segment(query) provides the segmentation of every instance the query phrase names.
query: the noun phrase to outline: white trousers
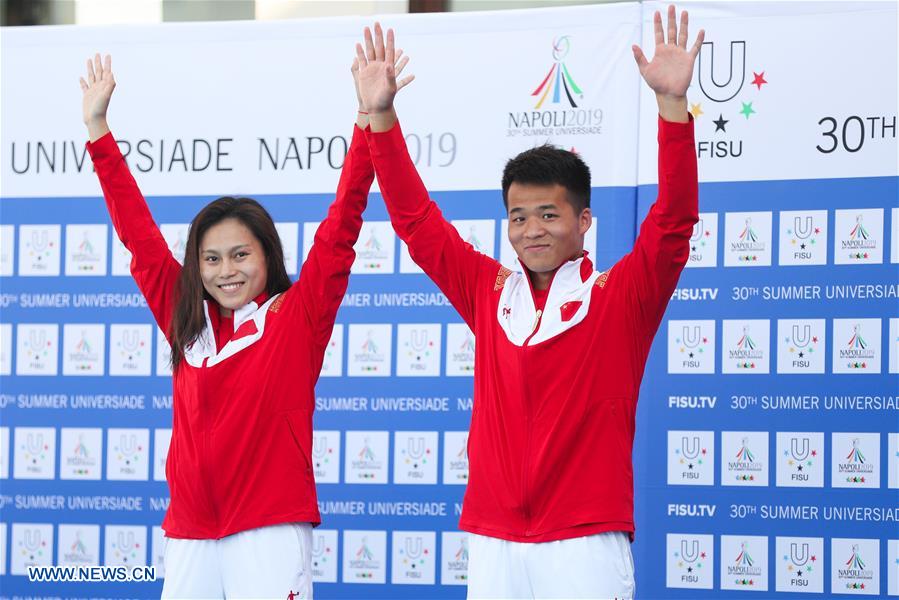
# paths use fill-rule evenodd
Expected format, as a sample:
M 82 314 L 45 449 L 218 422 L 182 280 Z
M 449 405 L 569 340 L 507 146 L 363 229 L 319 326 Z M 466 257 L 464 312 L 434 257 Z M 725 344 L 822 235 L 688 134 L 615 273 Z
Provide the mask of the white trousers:
M 609 598 L 632 599 L 635 591 L 634 569 L 628 533 L 620 532 L 606 532 L 598 534 L 544 543 L 519 543 L 473 534 L 469 534 L 468 599 L 534 599 L 551 598 L 604 599 Z
M 312 526 L 308 523 L 289 523 L 247 530 L 218 540 L 199 540 L 166 538 L 164 561 L 165 575 L 162 599 L 176 599 L 271 598 L 297 600 L 312 599 L 311 549 L 312 545 Z

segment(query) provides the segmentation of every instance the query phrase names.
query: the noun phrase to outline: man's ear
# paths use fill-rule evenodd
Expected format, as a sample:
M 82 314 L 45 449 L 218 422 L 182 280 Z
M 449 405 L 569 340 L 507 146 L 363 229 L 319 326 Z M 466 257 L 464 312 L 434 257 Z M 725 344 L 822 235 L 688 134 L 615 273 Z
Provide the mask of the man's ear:
M 582 236 L 588 231 L 592 224 L 592 214 L 591 209 L 588 207 L 582 210 L 578 218 L 579 228 L 579 232 Z

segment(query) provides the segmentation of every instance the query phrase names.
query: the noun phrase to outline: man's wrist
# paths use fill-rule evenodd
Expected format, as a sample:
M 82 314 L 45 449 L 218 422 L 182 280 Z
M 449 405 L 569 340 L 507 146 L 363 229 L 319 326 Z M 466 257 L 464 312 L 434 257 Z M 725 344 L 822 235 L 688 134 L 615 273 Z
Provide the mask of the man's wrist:
M 656 94 L 656 97 L 659 110 L 659 114 L 664 121 L 684 123 L 689 121 L 688 112 L 687 100 L 686 96 L 672 96 L 661 94 Z
M 397 123 L 397 116 L 393 106 L 391 106 L 385 110 L 375 111 L 370 111 L 368 115 L 369 122 L 371 127 L 371 131 L 376 133 L 389 131 Z

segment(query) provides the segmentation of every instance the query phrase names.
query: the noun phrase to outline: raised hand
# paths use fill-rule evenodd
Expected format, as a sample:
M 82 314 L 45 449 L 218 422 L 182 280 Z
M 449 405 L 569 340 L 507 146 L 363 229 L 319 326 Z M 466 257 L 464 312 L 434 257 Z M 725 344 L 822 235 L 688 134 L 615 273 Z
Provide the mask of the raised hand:
M 109 130 L 106 121 L 106 116 L 110 99 L 116 84 L 111 68 L 111 56 L 107 55 L 102 62 L 99 52 L 94 58 L 87 60 L 87 80 L 80 78 L 80 85 L 83 92 L 83 119 L 88 128 L 91 141 L 95 141 Z
M 361 97 L 359 86 L 359 59 L 357 56 L 353 61 L 351 69 L 358 101 L 359 111 L 365 115 L 369 112 Z M 403 55 L 403 50 L 397 48 L 396 53 L 396 62 L 394 66 L 395 72 L 395 78 L 399 78 L 409 61 L 409 57 Z M 414 80 L 414 75 L 410 75 L 397 81 L 397 92 Z
M 360 104 L 369 114 L 373 131 L 383 131 L 390 128 L 395 121 L 393 102 L 397 92 L 413 80 L 415 76 L 408 76 L 397 82 L 397 76 L 407 62 L 396 54 L 393 29 L 388 29 L 385 44 L 383 31 L 379 23 L 375 23 L 374 36 L 367 26 L 364 31 L 365 48 L 357 43 L 354 75 Z
M 672 4 L 667 10 L 667 41 L 662 25 L 662 18 L 658 10 L 654 15 L 655 51 L 652 61 L 648 61 L 638 45 L 631 46 L 642 77 L 659 98 L 659 103 L 676 101 L 678 105 L 686 103 L 686 93 L 692 78 L 694 64 L 701 48 L 705 32 L 700 30 L 693 45 L 687 51 L 688 31 L 688 13 L 684 10 L 681 15 L 679 32 L 676 20 L 676 11 Z

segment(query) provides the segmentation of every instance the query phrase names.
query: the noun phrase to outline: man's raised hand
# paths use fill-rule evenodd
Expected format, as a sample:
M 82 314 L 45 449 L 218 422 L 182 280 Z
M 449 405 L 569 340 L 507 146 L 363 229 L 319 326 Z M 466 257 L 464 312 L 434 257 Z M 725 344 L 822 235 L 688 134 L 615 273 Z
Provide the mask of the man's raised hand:
M 364 31 L 365 48 L 357 42 L 353 72 L 360 104 L 369 114 L 373 130 L 383 131 L 392 127 L 395 117 L 393 110 L 393 102 L 397 92 L 413 80 L 415 76 L 408 76 L 397 82 L 397 77 L 407 62 L 407 57 L 400 58 L 395 48 L 394 31 L 388 28 L 386 39 L 379 23 L 375 23 L 373 36 L 370 28 L 366 27 Z
M 676 102 L 685 106 L 686 92 L 691 82 L 695 60 L 699 53 L 705 34 L 704 30 L 700 30 L 693 45 L 687 50 L 688 32 L 688 15 L 686 11 L 681 12 L 680 26 L 678 31 L 675 6 L 670 5 L 667 12 L 667 40 L 662 24 L 662 15 L 657 11 L 654 15 L 655 51 L 652 61 L 648 61 L 640 47 L 636 45 L 631 47 L 642 77 L 659 98 L 660 106 L 664 103 Z

